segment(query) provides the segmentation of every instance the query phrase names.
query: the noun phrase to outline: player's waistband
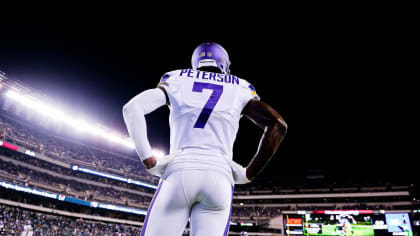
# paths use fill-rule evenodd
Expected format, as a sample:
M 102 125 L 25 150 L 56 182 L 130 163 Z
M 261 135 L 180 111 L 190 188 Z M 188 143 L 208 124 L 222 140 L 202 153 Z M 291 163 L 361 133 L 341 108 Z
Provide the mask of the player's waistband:
M 224 156 L 229 158 L 231 156 L 219 150 L 209 149 L 198 148 L 190 147 L 192 148 L 188 147 L 189 148 L 181 148 L 171 153 L 171 155 L 180 155 L 193 153 L 196 154 L 213 155 Z

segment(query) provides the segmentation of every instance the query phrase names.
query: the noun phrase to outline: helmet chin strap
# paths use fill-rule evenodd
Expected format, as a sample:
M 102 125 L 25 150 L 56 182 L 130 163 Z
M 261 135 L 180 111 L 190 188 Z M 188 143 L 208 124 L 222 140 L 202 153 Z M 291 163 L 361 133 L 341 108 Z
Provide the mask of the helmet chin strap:
M 198 63 L 198 67 L 197 65 L 198 68 L 205 67 L 218 67 L 216 60 L 212 59 L 202 59 L 204 60 L 200 60 Z

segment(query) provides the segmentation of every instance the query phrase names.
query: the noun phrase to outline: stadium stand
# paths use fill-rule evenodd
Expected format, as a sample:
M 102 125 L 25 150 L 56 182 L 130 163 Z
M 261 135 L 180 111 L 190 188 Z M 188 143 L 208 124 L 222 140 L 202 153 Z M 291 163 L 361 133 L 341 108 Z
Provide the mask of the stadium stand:
M 5 86 L 0 91 L 0 159 L 0 232 L 8 235 L 29 230 L 35 235 L 64 235 L 71 233 L 75 235 L 139 235 L 146 211 L 159 180 L 148 174 L 140 163 L 134 151 L 107 145 L 97 140 L 76 138 L 55 127 L 50 127 L 35 119 L 4 98 Z M 397 213 L 409 213 L 412 221 L 413 232 L 417 234 L 420 223 L 420 204 L 414 198 L 415 186 L 409 183 L 387 181 L 350 181 L 346 179 L 330 179 L 317 170 L 306 178 L 290 178 L 286 183 L 270 178 L 259 178 L 251 184 L 235 186 L 230 235 L 240 235 L 245 230 L 250 235 L 276 235 L 299 232 L 290 229 L 287 217 L 311 214 L 321 211 L 330 210 L 332 215 L 336 211 L 370 211 L 374 214 Z
M 4 235 L 15 235 L 23 233 L 38 235 L 110 235 L 139 235 L 141 231 L 141 227 L 130 225 L 99 221 L 55 214 L 47 211 L 45 212 L 32 211 L 25 208 L 0 204 L 1 213 L 0 216 L 0 232 Z

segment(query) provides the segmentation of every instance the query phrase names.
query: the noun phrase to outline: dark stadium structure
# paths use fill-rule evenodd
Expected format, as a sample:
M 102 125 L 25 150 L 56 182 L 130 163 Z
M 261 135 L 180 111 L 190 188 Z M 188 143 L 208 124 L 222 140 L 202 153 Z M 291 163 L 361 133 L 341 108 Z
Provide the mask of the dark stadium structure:
M 0 77 L 0 235 L 12 235 L 27 232 L 37 235 L 62 235 L 66 233 L 77 235 L 139 235 L 144 221 L 148 206 L 151 201 L 159 180 L 147 173 L 132 149 L 90 136 L 74 135 L 71 129 L 39 115 L 10 99 L 6 94 L 11 91 L 37 96 L 42 99 L 48 97 L 18 82 L 8 79 L 3 72 Z M 332 178 L 319 169 L 312 169 L 302 173 L 301 177 L 291 177 L 285 181 L 261 178 L 250 184 L 235 186 L 235 190 L 230 231 L 229 235 L 412 235 L 418 234 L 420 227 L 420 202 L 415 198 L 416 188 L 411 183 L 350 178 Z M 189 235 L 187 226 L 184 235 Z

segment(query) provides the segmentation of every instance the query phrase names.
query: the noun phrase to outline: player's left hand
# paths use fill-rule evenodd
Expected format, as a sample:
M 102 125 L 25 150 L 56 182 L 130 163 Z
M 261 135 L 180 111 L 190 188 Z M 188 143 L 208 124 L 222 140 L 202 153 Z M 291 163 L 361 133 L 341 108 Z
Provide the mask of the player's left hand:
M 235 184 L 246 184 L 250 182 L 252 182 L 247 178 L 246 173 L 246 168 L 232 160 L 231 163 L 232 163 L 231 168 L 232 168 L 232 172 Z

